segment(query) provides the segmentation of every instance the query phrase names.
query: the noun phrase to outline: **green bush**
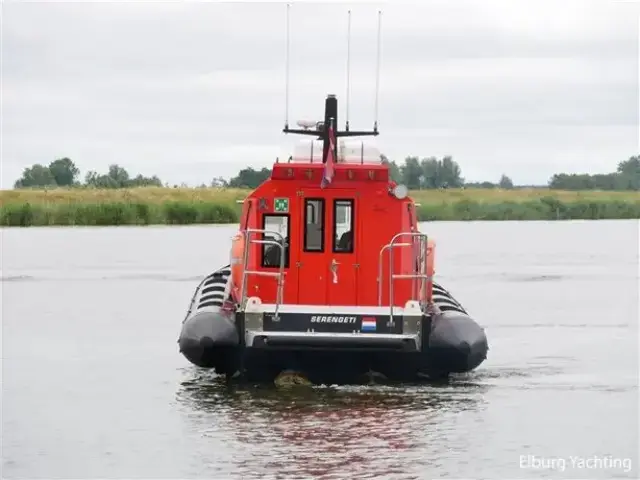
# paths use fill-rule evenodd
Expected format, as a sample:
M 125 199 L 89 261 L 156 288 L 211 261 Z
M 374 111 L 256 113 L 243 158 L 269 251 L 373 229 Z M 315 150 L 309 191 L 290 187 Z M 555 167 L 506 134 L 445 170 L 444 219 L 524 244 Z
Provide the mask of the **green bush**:
M 640 200 L 635 202 L 625 202 L 617 200 L 590 200 L 567 202 L 551 197 L 541 197 L 543 198 L 522 202 L 505 201 L 498 203 L 485 203 L 467 199 L 452 203 L 431 204 L 421 205 L 417 208 L 419 221 L 458 220 L 559 220 L 582 219 L 623 219 L 640 218 Z
M 147 204 L 139 202 L 76 203 L 24 204 L 8 204 L 0 207 L 0 226 L 33 226 L 66 225 L 98 226 L 121 225 L 182 224 L 205 223 L 237 223 L 239 216 L 237 210 L 231 206 L 218 203 L 190 203 L 182 201 L 169 201 L 161 204 Z
M 0 206 L 0 225 L 5 226 L 89 225 L 96 226 L 119 225 L 192 224 L 238 223 L 241 206 L 228 199 L 216 201 L 200 198 L 184 199 L 167 198 L 160 201 L 146 202 L 140 198 L 124 199 L 106 199 L 101 200 L 45 202 L 11 201 Z M 640 199 L 625 200 L 610 198 L 596 199 L 592 198 L 564 200 L 551 196 L 546 196 L 519 201 L 509 199 L 456 197 L 451 196 L 420 199 L 423 203 L 417 207 L 418 221 L 519 220 L 616 219 L 640 218 Z

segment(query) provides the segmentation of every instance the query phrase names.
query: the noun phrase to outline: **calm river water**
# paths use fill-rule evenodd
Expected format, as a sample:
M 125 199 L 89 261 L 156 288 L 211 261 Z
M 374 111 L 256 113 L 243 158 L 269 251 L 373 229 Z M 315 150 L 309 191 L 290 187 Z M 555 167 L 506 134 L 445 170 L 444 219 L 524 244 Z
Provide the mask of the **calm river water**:
M 488 360 L 475 372 L 439 386 L 321 388 L 292 392 L 271 389 L 225 388 L 211 373 L 194 368 L 178 353 L 176 341 L 187 304 L 200 278 L 227 261 L 232 226 L 2 229 L 2 478 L 143 478 L 147 479 L 262 478 L 638 478 L 638 257 L 639 221 L 572 222 L 423 223 L 422 230 L 437 237 L 437 271 L 441 281 L 486 328 L 491 347 Z

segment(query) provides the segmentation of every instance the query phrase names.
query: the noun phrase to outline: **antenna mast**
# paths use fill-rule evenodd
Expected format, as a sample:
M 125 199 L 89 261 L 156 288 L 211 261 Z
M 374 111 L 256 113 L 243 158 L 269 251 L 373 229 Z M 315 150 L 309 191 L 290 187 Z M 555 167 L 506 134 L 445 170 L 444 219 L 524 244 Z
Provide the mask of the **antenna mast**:
M 376 133 L 378 129 L 378 105 L 379 89 L 380 67 L 380 60 L 381 40 L 380 42 L 381 34 L 381 15 L 382 13 L 380 9 L 378 12 L 378 22 L 377 45 L 377 52 L 376 75 L 375 100 L 374 109 L 374 125 L 373 129 Z
M 333 126 L 334 138 L 364 136 L 378 136 L 378 98 L 380 67 L 380 52 L 381 10 L 378 11 L 378 35 L 377 70 L 375 100 L 375 112 L 374 127 L 372 131 L 349 131 L 350 63 L 351 31 L 351 10 L 348 11 L 347 54 L 347 86 L 346 128 L 343 132 L 337 129 L 338 121 L 338 108 L 336 95 L 331 94 L 326 97 L 324 121 L 315 122 L 315 128 L 311 128 L 314 122 L 297 122 L 301 129 L 290 129 L 288 123 L 289 87 L 289 10 L 290 4 L 287 4 L 286 47 L 286 109 L 285 126 L 282 133 L 314 136 L 323 141 L 323 163 L 326 159 L 329 146 L 329 125 Z M 337 142 L 334 146 L 337 150 Z
M 287 130 L 289 125 L 288 123 L 289 103 L 289 73 L 290 51 L 290 30 L 289 13 L 290 5 L 291 4 L 287 3 L 286 8 L 286 55 L 285 78 L 285 130 Z
M 351 27 L 351 10 L 348 10 L 348 21 L 347 44 L 347 70 L 346 101 L 346 123 L 345 130 L 349 132 L 349 108 L 350 86 L 350 49 Z

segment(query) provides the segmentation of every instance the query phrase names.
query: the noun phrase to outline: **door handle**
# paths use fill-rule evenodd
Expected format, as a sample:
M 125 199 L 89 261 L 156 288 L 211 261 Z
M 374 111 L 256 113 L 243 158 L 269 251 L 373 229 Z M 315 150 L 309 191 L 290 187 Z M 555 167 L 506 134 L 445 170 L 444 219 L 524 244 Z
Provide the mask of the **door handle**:
M 340 262 L 338 262 L 334 259 L 332 259 L 331 266 L 330 268 L 333 275 L 333 283 L 336 284 L 338 283 L 338 278 L 337 274 L 338 270 L 338 266 Z

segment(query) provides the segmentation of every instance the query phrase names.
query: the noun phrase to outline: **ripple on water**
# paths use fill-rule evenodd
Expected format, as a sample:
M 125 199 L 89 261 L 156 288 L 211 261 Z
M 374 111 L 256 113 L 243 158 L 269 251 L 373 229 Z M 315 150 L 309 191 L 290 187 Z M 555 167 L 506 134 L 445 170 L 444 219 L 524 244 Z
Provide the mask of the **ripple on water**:
M 342 478 L 349 471 L 349 478 L 424 478 L 424 471 L 447 470 L 454 463 L 461 469 L 467 468 L 459 455 L 474 440 L 469 437 L 468 428 L 488 428 L 477 414 L 488 407 L 487 393 L 494 391 L 493 398 L 507 396 L 514 390 L 614 392 L 626 392 L 638 387 L 632 383 L 618 384 L 597 382 L 592 375 L 568 373 L 563 367 L 571 363 L 572 357 L 549 355 L 523 367 L 493 367 L 453 376 L 449 381 L 436 384 L 391 386 L 319 386 L 285 390 L 262 386 L 230 386 L 210 372 L 187 368 L 182 371 L 185 378 L 177 392 L 177 398 L 192 427 L 200 436 L 224 443 L 236 453 L 223 458 L 197 459 L 200 464 L 213 462 L 217 473 L 231 472 L 244 478 L 276 478 L 291 477 Z M 516 455 L 522 451 L 522 446 L 513 446 L 511 454 Z
M 479 375 L 460 376 L 447 383 L 433 385 L 317 387 L 281 390 L 269 387 L 248 387 L 228 386 L 221 380 L 207 372 L 194 372 L 179 388 L 177 396 L 193 426 L 201 435 L 215 439 L 225 438 L 238 454 L 227 460 L 227 467 L 245 478 L 274 478 L 278 476 L 324 476 L 321 478 L 341 478 L 346 470 L 359 478 L 378 478 L 383 475 L 398 478 L 415 478 L 425 466 L 443 462 L 453 454 L 450 449 L 453 443 L 464 449 L 464 436 L 454 428 L 455 422 L 443 428 L 443 417 L 454 417 L 465 412 L 484 408 L 483 395 L 491 385 L 482 382 Z M 433 443 L 433 436 L 449 441 Z M 200 412 L 196 417 L 190 417 L 187 412 Z M 427 446 L 432 454 L 424 456 Z M 408 462 L 407 455 L 412 456 L 412 461 Z

